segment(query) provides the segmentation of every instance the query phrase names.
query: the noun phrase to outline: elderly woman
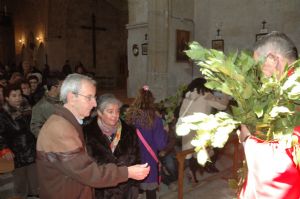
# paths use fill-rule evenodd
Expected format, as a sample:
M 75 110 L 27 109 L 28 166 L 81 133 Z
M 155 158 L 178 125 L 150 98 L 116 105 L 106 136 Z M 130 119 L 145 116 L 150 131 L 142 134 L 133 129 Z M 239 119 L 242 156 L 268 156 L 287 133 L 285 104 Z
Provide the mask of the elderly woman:
M 97 101 L 97 117 L 95 118 L 87 125 L 83 129 L 85 136 L 86 145 L 89 155 L 95 159 L 98 164 L 114 163 L 119 166 L 123 165 L 128 166 L 135 164 L 140 163 L 139 147 L 138 138 L 135 131 L 135 128 L 124 123 L 120 118 L 120 112 L 121 102 L 111 94 L 103 94 Z M 108 188 L 96 189 L 95 193 L 97 198 L 107 198 L 122 199 L 126 198 L 131 199 L 138 197 L 138 189 L 139 183 L 133 180 L 129 180 L 126 182 L 122 183 L 115 187 Z

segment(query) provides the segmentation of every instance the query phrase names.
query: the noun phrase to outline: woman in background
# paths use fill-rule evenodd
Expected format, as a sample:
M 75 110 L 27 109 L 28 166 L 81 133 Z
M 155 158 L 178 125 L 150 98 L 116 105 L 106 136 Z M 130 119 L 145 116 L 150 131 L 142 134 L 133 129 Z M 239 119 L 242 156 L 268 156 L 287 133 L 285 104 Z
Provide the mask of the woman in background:
M 35 150 L 36 142 L 34 135 L 33 135 L 30 130 L 31 108 L 27 101 L 22 97 L 20 85 L 9 85 L 4 88 L 4 97 L 5 101 L 3 107 L 3 108 L 0 112 L 0 157 L 9 160 L 14 159 L 15 170 L 12 172 L 13 176 L 14 191 L 16 195 L 22 198 L 27 198 L 28 195 L 38 195 L 38 187 L 36 173 L 35 160 L 36 148 Z
M 167 135 L 163 127 L 163 122 L 161 118 L 156 114 L 155 104 L 154 103 L 155 99 L 153 95 L 148 86 L 144 86 L 143 88 L 139 89 L 138 95 L 131 106 L 128 109 L 126 115 L 126 121 L 130 124 L 134 125 L 140 132 L 157 157 L 159 151 L 165 147 L 167 143 Z M 141 190 L 146 192 L 146 199 L 156 199 L 156 190 L 158 187 L 158 181 L 159 175 L 158 164 L 144 144 L 140 138 L 140 146 L 142 163 L 148 163 L 151 168 L 149 175 L 143 181 L 140 186 Z
M 180 122 L 180 117 L 184 117 L 188 115 L 192 115 L 193 113 L 200 112 L 206 114 L 212 114 L 213 109 L 220 110 L 225 110 L 229 102 L 229 98 L 223 94 L 218 96 L 214 95 L 213 91 L 205 87 L 206 80 L 203 78 L 196 78 L 189 84 L 187 88 L 183 93 L 184 98 L 181 105 L 179 115 L 179 120 Z M 197 162 L 196 158 L 191 154 L 187 155 L 186 158 L 188 161 L 192 183 L 196 183 L 198 182 L 196 174 L 196 170 L 200 169 L 201 175 L 204 170 L 210 173 L 214 172 L 218 172 L 218 169 L 214 166 L 217 159 L 217 152 L 218 151 L 214 150 L 214 154 L 211 158 L 211 162 L 206 164 L 203 169 Z M 182 150 L 186 150 L 195 147 L 190 144 L 195 135 L 195 132 L 191 132 L 187 135 L 182 137 Z
M 140 163 L 140 159 L 138 138 L 135 132 L 135 128 L 126 124 L 125 122 L 120 119 L 120 112 L 121 102 L 111 94 L 102 94 L 97 101 L 97 117 L 92 119 L 90 123 L 82 129 L 84 130 L 86 145 L 89 155 L 95 159 L 98 164 L 114 163 L 119 166 L 128 166 Z M 121 183 L 115 187 L 105 188 L 96 188 L 95 193 L 97 199 L 133 199 L 138 197 L 138 192 L 139 184 L 136 180 L 129 179 L 127 182 Z

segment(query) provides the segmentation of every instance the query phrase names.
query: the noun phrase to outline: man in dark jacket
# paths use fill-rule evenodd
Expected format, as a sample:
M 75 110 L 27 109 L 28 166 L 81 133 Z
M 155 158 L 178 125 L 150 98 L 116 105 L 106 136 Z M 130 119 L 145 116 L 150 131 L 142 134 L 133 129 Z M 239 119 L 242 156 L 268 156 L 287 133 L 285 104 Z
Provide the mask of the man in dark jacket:
M 37 104 L 33 106 L 30 127 L 33 134 L 37 137 L 42 126 L 51 115 L 53 114 L 55 105 L 60 103 L 59 98 L 59 93 L 61 85 L 62 85 L 63 79 L 58 76 L 56 77 L 49 77 L 47 80 L 47 89 L 48 91 L 46 92 L 41 100 L 39 100 Z
M 144 179 L 148 175 L 150 168 L 146 165 L 122 166 L 118 167 L 114 164 L 109 164 L 98 166 L 88 155 L 85 149 L 81 124 L 83 119 L 89 115 L 92 108 L 96 106 L 95 96 L 96 92 L 95 81 L 86 76 L 78 74 L 71 74 L 63 82 L 60 92 L 60 98 L 64 105 L 56 109 L 54 114 L 47 120 L 40 131 L 37 143 L 37 159 L 38 177 L 40 185 L 40 198 L 43 199 L 76 199 L 89 199 L 93 198 L 93 191 L 91 187 L 106 187 L 115 186 L 119 183 L 127 181 L 130 178 L 138 180 Z

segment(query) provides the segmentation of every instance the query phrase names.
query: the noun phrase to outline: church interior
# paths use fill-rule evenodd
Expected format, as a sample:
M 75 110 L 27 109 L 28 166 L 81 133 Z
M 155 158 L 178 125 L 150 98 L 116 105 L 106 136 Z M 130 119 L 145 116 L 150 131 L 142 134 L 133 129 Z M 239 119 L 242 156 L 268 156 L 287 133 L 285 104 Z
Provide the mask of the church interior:
M 206 48 L 213 48 L 228 53 L 240 50 L 246 50 L 250 51 L 256 40 L 260 37 L 274 30 L 284 32 L 294 41 L 296 46 L 300 49 L 300 0 L 228 0 L 224 1 L 214 0 L 72 0 L 0 0 L 0 67 L 13 71 L 20 67 L 23 61 L 27 61 L 39 71 L 48 70 L 53 73 L 61 70 L 67 62 L 71 67 L 73 72 L 78 65 L 83 66 L 86 73 L 90 74 L 97 81 L 99 94 L 107 92 L 113 93 L 125 103 L 130 103 L 137 93 L 138 89 L 148 84 L 158 101 L 174 95 L 180 86 L 185 85 L 201 75 L 198 66 L 191 62 L 183 52 L 190 41 L 197 41 Z M 200 198 L 199 194 L 203 195 L 207 194 L 207 198 L 229 198 L 235 195 L 227 186 L 226 180 L 232 176 L 233 158 L 236 149 L 229 147 L 217 165 L 222 172 L 215 175 L 206 175 L 201 177 L 198 185 L 189 185 L 184 179 L 182 192 L 185 198 Z M 169 192 L 168 188 L 161 186 L 161 198 L 178 198 L 178 191 Z M 217 188 L 219 191 L 211 191 Z
M 100 87 L 107 88 L 124 88 L 128 97 L 133 98 L 138 88 L 146 83 L 151 87 L 158 99 L 173 95 L 180 85 L 186 84 L 199 75 L 199 69 L 184 56 L 180 54 L 181 42 L 197 41 L 206 48 L 219 47 L 226 53 L 238 50 L 250 50 L 257 37 L 273 30 L 281 31 L 289 35 L 295 43 L 299 46 L 298 8 L 300 3 L 296 0 L 292 0 L 287 3 L 281 0 L 273 1 L 266 0 L 244 1 L 231 0 L 226 2 L 202 0 L 201 1 L 189 0 L 184 1 L 178 0 L 149 0 L 92 0 L 84 1 L 56 0 L 52 1 L 46 0 L 41 1 L 25 0 L 1 0 L 1 37 L 0 60 L 2 65 L 9 65 L 18 66 L 23 60 L 27 60 L 39 70 L 43 70 L 45 64 L 49 66 L 51 71 L 60 70 L 68 59 L 72 69 L 81 62 L 87 70 L 95 75 Z

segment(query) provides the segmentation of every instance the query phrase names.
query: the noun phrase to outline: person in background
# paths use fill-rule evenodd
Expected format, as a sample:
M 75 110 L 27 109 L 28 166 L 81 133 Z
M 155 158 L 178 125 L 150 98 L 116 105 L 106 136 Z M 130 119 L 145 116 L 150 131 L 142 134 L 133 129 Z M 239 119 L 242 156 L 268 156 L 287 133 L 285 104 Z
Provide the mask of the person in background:
M 1 198 L 5 199 L 14 197 L 15 196 L 17 197 L 14 190 L 13 177 L 11 170 L 14 169 L 12 165 L 10 164 L 4 164 L 4 162 L 9 162 L 13 161 L 13 156 L 11 157 L 5 155 L 5 150 L 1 149 L 3 150 L 0 150 L 0 184 L 1 182 L 0 190 L 0 194 Z M 4 90 L 3 86 L 0 85 L 0 112 L 4 112 L 3 107 L 4 101 L 3 90 Z M 0 132 L 0 147 L 2 147 L 1 144 L 3 144 L 4 139 Z
M 40 197 L 43 199 L 90 199 L 94 198 L 92 187 L 102 188 L 115 186 L 120 183 L 125 182 L 129 179 L 142 180 L 148 175 L 150 168 L 147 164 L 142 165 L 124 166 L 118 166 L 112 163 L 102 165 L 98 165 L 87 153 L 84 144 L 84 137 L 81 125 L 85 117 L 89 116 L 92 108 L 96 107 L 96 82 L 89 77 L 78 74 L 69 74 L 61 85 L 60 96 L 63 106 L 56 106 L 55 111 L 47 120 L 40 131 L 37 142 L 37 165 L 38 177 L 40 188 Z
M 161 174 L 162 182 L 167 185 L 168 185 L 169 189 L 173 191 L 177 188 L 177 182 L 176 184 L 177 179 L 178 169 L 176 157 L 176 137 L 175 130 L 176 120 L 172 120 L 171 124 L 166 122 L 165 117 L 166 112 L 164 108 L 161 108 L 157 107 L 159 116 L 163 119 L 164 127 L 165 131 L 167 132 L 168 140 L 166 147 L 165 147 L 158 153 L 161 164 Z
M 21 64 L 20 72 L 22 73 L 24 79 L 28 79 L 27 78 L 30 73 L 32 73 L 32 67 L 29 62 L 30 61 L 23 61 Z
M 32 105 L 35 105 L 43 96 L 45 91 L 42 85 L 39 81 L 39 78 L 35 75 L 31 75 L 28 77 L 28 81 L 30 86 L 31 93 Z
M 22 81 L 23 77 L 22 79 L 22 76 L 20 72 L 13 72 L 9 80 L 9 84 L 16 84 Z
M 146 192 L 146 199 L 156 199 L 156 191 L 158 187 L 159 181 L 159 172 L 158 167 L 159 165 L 155 158 L 158 159 L 158 155 L 159 151 L 166 147 L 167 141 L 167 135 L 164 129 L 162 120 L 156 113 L 156 109 L 154 103 L 155 99 L 153 95 L 148 86 L 144 86 L 138 91 L 138 95 L 135 99 L 132 105 L 128 108 L 126 115 L 126 119 L 127 123 L 136 127 L 141 134 L 143 138 L 139 137 L 139 141 L 141 156 L 142 163 L 148 163 L 151 167 L 150 173 L 148 177 L 142 182 L 140 186 L 141 190 Z M 144 139 L 150 147 L 150 149 L 146 147 L 145 143 L 140 139 Z M 151 154 L 151 149 L 155 156 L 154 158 Z
M 3 111 L 0 112 L 0 154 L 2 158 L 8 159 L 14 159 L 15 169 L 13 172 L 13 177 L 14 191 L 16 195 L 22 198 L 26 198 L 29 195 L 38 195 L 38 185 L 36 176 L 35 157 L 36 152 L 35 147 L 36 141 L 34 135 L 31 133 L 30 128 L 31 108 L 29 104 L 22 98 L 20 86 L 15 84 L 5 87 L 4 92 L 5 103 L 3 106 Z
M 213 108 L 220 110 L 225 110 L 229 102 L 229 97 L 226 96 L 222 97 L 218 97 L 213 95 L 213 91 L 205 87 L 206 80 L 200 77 L 195 79 L 189 84 L 187 88 L 183 93 L 184 98 L 181 105 L 179 115 L 179 120 L 180 122 L 180 117 L 184 117 L 188 115 L 192 115 L 194 113 L 199 112 L 207 114 L 211 114 Z M 201 174 L 205 171 L 210 172 L 218 172 L 218 169 L 215 167 L 216 157 L 217 154 L 211 150 L 211 151 L 215 155 L 211 158 L 212 162 L 207 163 L 203 169 L 197 162 L 195 155 L 195 153 L 187 155 L 186 158 L 188 160 L 189 172 L 191 179 L 191 183 L 198 183 L 196 172 L 200 170 Z M 185 150 L 193 148 L 191 142 L 195 135 L 195 132 L 191 132 L 187 135 L 182 137 L 182 150 Z
M 21 67 L 19 71 L 23 76 L 23 79 L 28 79 L 29 76 L 33 73 L 39 73 L 40 75 L 40 71 L 39 71 L 34 67 L 30 64 L 30 62 L 25 60 L 25 62 L 24 60 L 21 64 Z
M 1 108 L 4 103 L 4 94 L 3 96 L 4 87 L 0 85 L 0 106 Z
M 32 110 L 32 114 L 31 123 L 30 125 L 32 133 L 37 137 L 42 126 L 46 121 L 53 113 L 55 108 L 55 105 L 60 104 L 59 95 L 60 90 L 63 80 L 62 76 L 58 75 L 52 77 L 48 77 L 46 86 L 48 91 L 45 93 L 42 99 L 38 101 L 38 103 L 33 106 Z
M 4 75 L 0 75 L 0 85 L 4 87 L 6 87 L 8 83 L 7 84 L 7 80 Z
M 134 127 L 127 125 L 124 121 L 120 119 L 120 108 L 122 103 L 112 94 L 102 94 L 97 101 L 97 117 L 94 118 L 91 123 L 84 127 L 83 129 L 85 136 L 86 147 L 89 154 L 99 165 L 110 163 L 113 163 L 119 166 L 128 166 L 140 163 L 140 155 L 138 138 Z M 133 199 L 138 197 L 139 189 L 139 182 L 131 179 L 126 182 L 121 183 L 117 186 L 106 188 L 97 188 L 95 191 L 97 199 L 111 198 L 118 199 Z
M 88 71 L 86 69 L 83 64 L 79 61 L 77 65 L 75 66 L 74 73 L 83 74 L 87 74 Z
M 120 117 L 124 122 L 126 119 L 126 114 L 128 107 L 129 109 L 129 104 L 123 104 L 120 108 Z
M 1 62 L 0 63 L 0 76 L 4 76 L 8 74 L 6 73 L 5 68 Z
M 50 68 L 51 67 L 47 64 L 44 64 L 44 67 L 42 71 L 42 83 L 43 85 L 46 84 L 47 79 L 49 78 L 51 73 Z
M 72 74 L 72 70 L 69 60 L 65 60 L 65 63 L 62 67 L 61 72 L 65 77 L 69 75 L 70 74 Z
M 32 107 L 33 103 L 31 92 L 30 86 L 28 81 L 26 80 L 22 80 L 20 84 L 22 95 L 27 100 Z
M 300 173 L 299 166 L 295 165 L 293 158 L 294 148 L 290 148 L 277 141 L 265 141 L 258 138 L 251 134 L 246 125 L 241 125 L 241 129 L 238 131 L 239 140 L 244 146 L 244 151 L 248 169 L 248 173 L 246 181 L 239 195 L 239 198 L 244 199 L 252 198 L 255 199 L 293 199 L 300 198 Z M 254 54 L 253 56 L 255 60 L 264 60 L 262 71 L 267 78 L 273 75 L 279 79 L 282 75 L 286 66 L 291 64 L 298 59 L 298 52 L 296 47 L 289 37 L 282 33 L 274 31 L 258 40 L 254 47 Z M 295 126 L 293 135 L 297 137 L 299 145 L 300 126 Z

